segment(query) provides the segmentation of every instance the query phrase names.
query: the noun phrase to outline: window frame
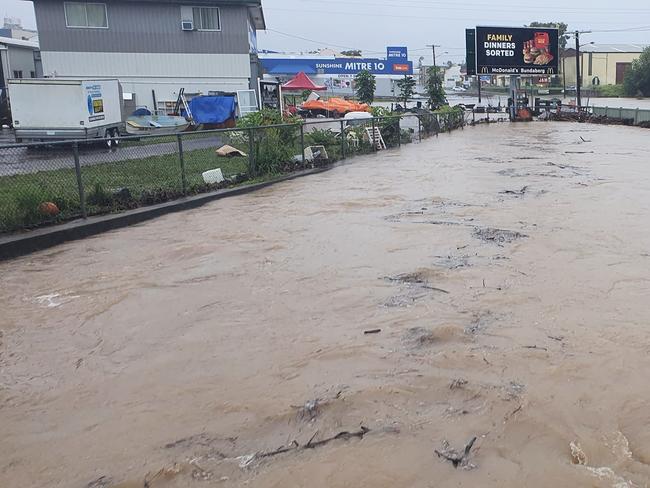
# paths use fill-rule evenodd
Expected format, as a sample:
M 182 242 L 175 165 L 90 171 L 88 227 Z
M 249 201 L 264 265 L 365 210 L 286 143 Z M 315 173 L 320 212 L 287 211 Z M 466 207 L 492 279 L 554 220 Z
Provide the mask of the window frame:
M 108 13 L 107 4 L 100 2 L 90 2 L 68 1 L 63 2 L 63 3 L 66 28 L 77 29 L 109 29 Z M 68 19 L 66 5 L 70 4 L 80 4 L 84 5 L 85 9 L 86 17 L 86 26 L 80 26 L 70 25 Z M 106 26 L 88 26 L 88 18 L 87 5 L 93 5 L 99 5 L 103 6 L 105 14 Z
M 23 70 L 13 70 L 14 79 L 23 79 Z
M 219 32 L 222 30 L 221 15 L 220 7 L 204 6 L 197 6 L 195 5 L 190 7 L 192 10 L 192 21 L 196 24 L 194 21 L 194 9 L 207 9 L 216 10 L 217 14 L 217 21 L 218 29 L 205 29 L 200 26 L 194 25 L 195 30 L 201 32 Z M 201 12 L 200 16 L 201 24 L 203 19 Z

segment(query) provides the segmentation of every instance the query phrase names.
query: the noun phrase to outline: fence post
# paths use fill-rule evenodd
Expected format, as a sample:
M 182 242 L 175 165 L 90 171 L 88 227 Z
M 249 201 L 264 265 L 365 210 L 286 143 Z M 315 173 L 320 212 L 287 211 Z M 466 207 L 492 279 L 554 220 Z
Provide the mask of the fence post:
M 341 154 L 342 160 L 346 158 L 345 144 L 346 146 L 346 138 L 344 125 L 344 121 L 343 118 L 340 122 L 341 132 L 340 130 L 341 144 Z
M 249 150 L 249 172 L 251 177 L 255 177 L 256 173 L 254 153 L 254 132 L 253 128 L 248 128 Z
M 397 129 L 398 143 L 398 147 L 401 147 L 401 127 L 400 122 L 401 118 L 398 114 L 397 119 Z
M 372 117 L 372 139 L 373 151 L 376 152 L 377 150 L 376 132 L 375 117 Z
M 79 156 L 78 142 L 75 141 L 73 144 L 73 152 L 76 176 L 82 216 L 82 218 L 86 219 L 87 215 L 85 203 L 85 195 L 81 172 Z
M 302 167 L 304 170 L 305 166 L 305 156 L 304 135 L 304 123 L 300 122 L 300 137 L 301 157 Z
M 422 127 L 421 120 L 419 115 L 416 115 L 418 122 L 418 137 L 420 143 L 422 140 Z
M 187 186 L 186 181 L 186 175 L 184 159 L 183 147 L 182 142 L 182 138 L 181 134 L 177 134 L 177 138 L 179 155 L 180 166 L 181 172 L 181 179 L 182 191 L 183 195 L 186 195 L 186 190 Z

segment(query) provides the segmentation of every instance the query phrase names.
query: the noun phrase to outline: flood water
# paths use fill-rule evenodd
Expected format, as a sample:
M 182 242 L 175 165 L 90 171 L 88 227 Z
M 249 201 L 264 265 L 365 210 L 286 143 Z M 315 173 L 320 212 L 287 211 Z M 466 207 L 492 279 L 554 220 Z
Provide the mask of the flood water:
M 645 487 L 650 480 L 649 297 L 650 281 L 650 172 L 647 129 L 540 122 L 478 126 L 373 156 L 355 158 L 329 171 L 20 258 L 0 265 L 0 487 L 184 487 L 188 486 L 315 487 Z M 477 438 L 457 468 L 443 456 L 451 457 Z

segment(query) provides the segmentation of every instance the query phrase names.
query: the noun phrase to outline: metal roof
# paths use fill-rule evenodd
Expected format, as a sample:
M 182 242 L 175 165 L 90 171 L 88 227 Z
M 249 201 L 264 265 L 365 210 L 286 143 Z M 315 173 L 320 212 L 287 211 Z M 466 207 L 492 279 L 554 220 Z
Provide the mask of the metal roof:
M 0 37 L 0 44 L 4 45 L 24 47 L 30 48 L 35 50 L 39 50 L 39 46 L 38 42 L 28 41 L 11 38 L 5 37 Z
M 649 45 L 635 44 L 599 44 L 587 44 L 581 47 L 581 52 L 608 53 L 641 53 Z

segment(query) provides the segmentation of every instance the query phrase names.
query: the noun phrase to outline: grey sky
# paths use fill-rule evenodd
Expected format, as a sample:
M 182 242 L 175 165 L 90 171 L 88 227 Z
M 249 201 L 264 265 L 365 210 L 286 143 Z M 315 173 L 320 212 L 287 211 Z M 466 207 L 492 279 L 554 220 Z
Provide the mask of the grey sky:
M 650 3 L 646 0 L 589 0 L 529 2 L 518 0 L 470 0 L 466 2 L 442 0 L 262 0 L 269 31 L 259 34 L 259 47 L 263 49 L 295 51 L 305 51 L 323 47 L 346 47 L 363 49 L 369 57 L 383 55 L 386 45 L 408 45 L 413 62 L 423 55 L 428 63 L 431 59 L 430 49 L 424 47 L 433 43 L 443 46 L 437 49 L 440 61 L 462 61 L 464 54 L 464 29 L 477 25 L 522 25 L 532 21 L 563 21 L 569 24 L 570 29 L 593 30 L 593 34 L 584 35 L 585 42 L 650 44 Z M 35 27 L 32 3 L 24 0 L 2 0 L 0 11 L 3 15 L 22 18 L 25 27 Z M 595 32 L 612 29 L 628 29 L 627 32 Z M 284 35 L 278 32 L 316 41 L 312 42 Z M 643 31 L 628 31 L 633 27 L 645 27 Z

